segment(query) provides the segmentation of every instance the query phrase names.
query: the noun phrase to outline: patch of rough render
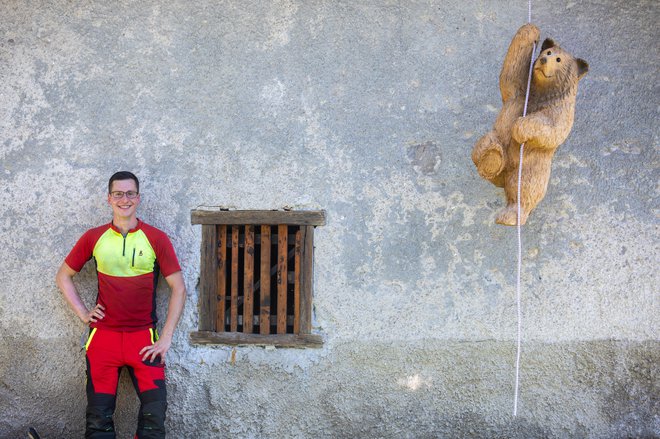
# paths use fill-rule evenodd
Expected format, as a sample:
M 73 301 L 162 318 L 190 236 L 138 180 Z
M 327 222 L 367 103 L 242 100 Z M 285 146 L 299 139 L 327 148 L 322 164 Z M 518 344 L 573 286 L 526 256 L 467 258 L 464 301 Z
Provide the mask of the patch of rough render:
M 627 400 L 639 402 L 641 419 L 631 420 L 630 424 L 640 426 L 646 423 L 652 410 L 648 400 L 654 391 L 648 380 L 654 373 L 648 368 L 653 362 L 653 345 L 612 342 L 550 344 L 534 343 L 528 346 L 526 361 L 523 365 L 520 417 L 532 425 L 547 426 L 548 432 L 541 437 L 562 437 L 567 434 L 583 437 L 588 432 L 604 434 L 603 427 L 608 425 L 604 418 L 603 408 L 610 404 L 602 386 L 610 379 L 625 382 L 622 378 L 639 368 L 638 376 L 630 379 L 632 385 L 645 387 L 629 393 L 636 395 Z M 395 379 L 400 389 L 408 392 L 424 406 L 429 404 L 429 395 L 439 398 L 432 406 L 452 407 L 459 413 L 467 411 L 481 414 L 484 422 L 474 422 L 473 429 L 482 431 L 481 437 L 491 437 L 509 422 L 512 393 L 511 384 L 513 345 L 499 342 L 459 343 L 427 342 L 420 343 L 401 343 L 390 346 L 375 344 L 372 348 L 348 346 L 356 363 L 370 365 L 369 372 L 375 373 L 371 393 L 382 391 Z M 430 420 L 422 410 L 417 416 L 414 423 L 427 428 Z M 399 383 L 409 384 L 411 375 L 426 383 L 414 390 Z M 619 363 L 628 365 L 611 368 L 609 360 L 612 355 L 630 359 Z M 390 406 L 402 411 L 401 398 L 392 397 Z M 530 431 L 526 431 L 512 437 L 529 437 Z M 374 395 L 361 401 L 382 399 Z M 356 382 L 369 381 L 365 376 Z M 450 410 L 443 410 L 443 415 L 451 414 Z M 386 378 L 385 374 L 393 375 L 391 381 Z M 451 428 L 459 428 L 459 422 Z M 491 428 L 491 434 L 484 434 Z
M 315 229 L 314 275 L 315 281 L 314 285 L 313 314 L 313 327 L 322 334 L 333 334 L 325 340 L 323 344 L 331 346 L 338 335 L 342 334 L 341 325 L 343 321 L 335 308 L 338 296 L 345 297 L 346 293 L 351 291 L 350 283 L 345 271 L 337 269 L 337 255 L 341 254 L 342 249 L 341 242 L 341 233 L 335 228 L 325 227 Z
M 156 47 L 167 50 L 173 47 L 173 35 L 175 27 L 175 23 L 170 23 L 169 20 L 175 20 L 182 17 L 177 17 L 172 14 L 168 7 L 164 8 L 162 4 L 156 3 L 151 5 L 151 12 L 148 18 L 146 28 L 151 36 L 152 47 Z
M 321 363 L 310 369 L 287 371 L 238 363 L 190 365 L 184 370 L 178 368 L 170 381 L 178 409 L 173 414 L 177 420 L 173 425 L 180 437 L 202 423 L 214 431 L 229 432 L 238 437 L 261 436 L 265 430 L 273 437 L 299 432 L 302 437 L 372 437 L 415 430 L 417 436 L 464 437 L 607 437 L 610 430 L 621 433 L 652 433 L 653 406 L 652 397 L 657 391 L 652 382 L 657 344 L 617 342 L 555 343 L 529 343 L 524 365 L 519 417 L 511 421 L 514 344 L 506 342 L 453 342 L 424 340 L 391 342 L 355 341 L 336 344 L 331 361 Z M 199 412 L 199 403 L 217 408 L 212 412 Z M 270 401 L 271 394 L 282 395 L 281 401 Z M 186 423 L 184 419 L 194 415 L 197 423 Z M 266 419 L 257 426 L 251 419 Z M 623 401 L 615 402 L 616 395 L 623 396 Z M 302 411 L 306 416 L 294 416 Z
M 6 160 L 10 153 L 24 149 L 27 141 L 34 141 L 40 144 L 57 145 L 53 140 L 62 137 L 63 133 L 49 120 L 43 121 L 42 116 L 53 111 L 53 102 L 49 102 L 49 94 L 54 92 L 66 95 L 70 89 L 68 82 L 72 80 L 78 82 L 93 78 L 99 71 L 93 67 L 82 70 L 77 67 L 78 60 L 86 58 L 91 52 L 83 43 L 81 37 L 67 26 L 62 25 L 54 18 L 48 19 L 43 18 L 32 21 L 32 29 L 21 29 L 22 23 L 14 26 L 4 36 L 13 42 L 0 49 L 8 53 L 8 62 L 0 63 L 0 77 L 6 78 L 0 84 L 0 97 L 8 109 L 0 114 L 0 142 L 3 146 L 0 150 L 0 160 Z M 69 137 L 74 134 L 68 133 Z
M 3 188 L 0 192 L 0 204 L 3 208 L 0 218 L 12 232 L 0 235 L 0 253 L 4 261 L 3 268 L 5 299 L 12 301 L 12 313 L 4 316 L 2 324 L 34 337 L 56 337 L 68 334 L 73 330 L 70 324 L 60 322 L 56 324 L 35 318 L 35 313 L 43 313 L 56 308 L 65 314 L 58 314 L 52 318 L 66 320 L 71 318 L 66 309 L 54 283 L 54 276 L 65 256 L 85 229 L 99 224 L 93 224 L 90 219 L 102 217 L 97 213 L 106 208 L 103 188 L 95 187 L 99 177 L 97 170 L 73 167 L 63 159 L 45 159 L 37 174 L 32 168 L 2 175 Z M 21 300 L 15 300 L 20 293 Z
M 323 123 L 321 111 L 310 95 L 314 90 L 308 90 L 298 97 L 304 110 L 295 122 L 296 136 L 300 138 L 300 145 L 265 144 L 261 141 L 254 139 L 237 138 L 230 143 L 203 153 L 194 153 L 190 159 L 196 163 L 196 174 L 191 177 L 192 188 L 188 192 L 194 194 L 193 205 L 208 206 L 220 206 L 239 209 L 266 209 L 281 208 L 285 206 L 297 208 L 312 208 L 327 207 L 327 200 L 350 197 L 354 183 L 346 175 L 351 174 L 354 164 L 340 145 L 336 137 Z M 261 100 L 265 105 L 272 100 L 278 102 L 291 100 L 290 91 L 278 80 L 265 83 Z M 202 180 L 195 175 L 211 175 Z M 313 185 L 309 179 L 314 179 Z
M 353 268 L 363 279 L 363 287 L 353 286 L 354 291 L 343 291 L 329 300 L 335 310 L 337 326 L 353 330 L 342 335 L 353 337 L 356 333 L 361 337 L 393 338 L 410 337 L 416 338 L 435 337 L 439 334 L 465 334 L 467 326 L 460 321 L 481 309 L 484 298 L 477 285 L 469 290 L 478 292 L 467 297 L 461 294 L 450 299 L 448 295 L 460 293 L 446 289 L 465 289 L 460 286 L 465 277 L 465 269 L 461 267 L 467 262 L 480 265 L 483 258 L 477 251 L 467 249 L 464 244 L 473 240 L 468 228 L 474 224 L 475 207 L 465 203 L 462 192 L 454 192 L 448 195 L 435 191 L 420 193 L 414 182 L 400 172 L 393 172 L 386 181 L 377 184 L 368 182 L 361 189 L 362 209 L 366 209 L 364 220 L 367 233 L 355 244 L 368 253 L 363 259 L 364 264 Z M 429 238 L 413 244 L 418 252 L 419 274 L 413 278 L 401 278 L 386 269 L 386 262 L 397 256 L 390 253 L 389 243 L 399 228 L 408 226 L 412 215 L 423 217 L 429 232 Z M 325 278 L 342 280 L 341 268 L 330 261 L 328 269 L 316 277 L 320 286 Z M 446 236 L 446 225 L 459 220 L 466 233 L 451 237 Z M 476 325 L 465 335 L 480 338 L 488 337 L 492 331 L 485 332 Z M 375 300 L 381 309 L 377 314 L 364 312 L 372 307 Z M 494 282 L 502 282 L 502 275 L 493 273 Z M 439 255 L 436 248 L 441 239 L 443 252 Z M 413 314 L 417 317 L 412 319 L 404 317 Z
M 304 127 L 303 139 L 305 152 L 309 155 L 309 161 L 316 164 L 317 168 L 323 171 L 319 174 L 327 181 L 317 181 L 317 186 L 328 186 L 327 201 L 340 202 L 352 198 L 355 183 L 348 178 L 355 170 L 355 164 L 347 154 L 344 148 L 339 144 L 336 136 L 332 133 L 331 129 L 322 124 L 322 114 L 313 96 L 314 90 L 310 88 L 301 94 L 300 99 L 304 114 L 300 120 Z
M 570 432 L 570 422 L 582 429 L 578 436 L 587 437 L 587 432 L 594 437 L 656 437 L 660 429 L 657 419 L 657 402 L 653 399 L 658 392 L 658 383 L 655 378 L 658 372 L 658 341 L 635 342 L 606 340 L 600 341 L 557 343 L 530 343 L 525 351 L 527 360 L 523 365 L 521 395 L 525 404 L 525 409 L 540 418 L 552 412 L 564 426 L 560 431 Z
M 192 207 L 208 208 L 219 207 L 238 209 L 277 209 L 285 207 L 304 208 L 318 208 L 321 202 L 320 197 L 313 192 L 314 188 L 309 186 L 304 192 L 301 187 L 304 183 L 304 176 L 310 176 L 309 165 L 296 160 L 294 151 L 280 151 L 270 148 L 262 150 L 262 145 L 248 141 L 238 141 L 225 148 L 224 152 L 219 152 L 213 157 L 197 158 L 199 165 L 196 173 L 192 176 L 188 192 Z M 198 179 L 198 175 L 209 175 Z M 263 150 L 259 155 L 253 152 Z
M 180 166 L 180 160 L 186 156 L 187 145 L 191 141 L 192 135 L 190 127 L 186 126 L 174 116 L 165 114 L 161 115 L 157 121 L 147 120 L 136 113 L 131 113 L 126 116 L 126 126 L 131 127 L 126 140 L 121 145 L 127 152 L 136 153 L 136 164 L 143 168 L 149 168 L 152 163 L 166 169 L 173 162 Z M 148 151 L 153 156 L 146 159 L 140 155 L 142 150 Z M 142 94 L 146 90 L 142 90 L 137 94 Z M 134 107 L 139 108 L 136 101 Z M 175 172 L 179 169 L 177 165 Z
M 299 389 L 309 387 L 301 375 L 293 376 L 261 370 L 237 367 L 217 368 L 213 371 L 195 371 L 191 385 L 177 386 L 175 391 L 181 398 L 176 401 L 177 409 L 172 416 L 173 424 L 179 437 L 187 437 L 193 434 L 198 437 L 199 425 L 205 426 L 202 434 L 206 433 L 211 438 L 222 434 L 234 437 L 289 437 L 311 418 L 306 406 L 307 399 Z M 200 401 L 215 409 L 211 411 L 199 411 Z M 307 436 L 304 432 L 309 431 L 306 427 L 297 438 Z M 193 418 L 197 421 L 192 424 L 184 420 Z M 273 399 L 274 393 L 281 396 Z M 255 418 L 261 421 L 255 423 Z
M 141 181 L 141 203 L 138 209 L 138 214 L 140 218 L 166 232 L 177 248 L 183 246 L 190 235 L 189 208 L 184 192 L 187 184 L 187 178 L 179 173 L 163 172 L 162 168 L 147 167 L 139 173 L 138 177 Z
M 77 437 L 81 432 L 74 427 L 81 426 L 83 421 L 77 421 L 84 412 L 84 355 L 76 345 L 65 338 L 49 338 L 45 339 L 22 336 L 8 331 L 0 340 L 0 373 L 3 385 L 0 389 L 0 411 L 3 415 L 0 425 L 0 437 L 24 437 L 28 425 L 34 425 L 42 434 L 47 433 L 47 437 Z
M 324 343 L 324 347 L 316 348 L 295 349 L 285 348 L 276 348 L 272 346 L 211 346 L 187 344 L 180 345 L 180 349 L 173 358 L 179 366 L 188 370 L 209 369 L 213 370 L 218 367 L 234 368 L 239 369 L 243 368 L 252 369 L 256 368 L 273 373 L 295 374 L 316 366 L 330 355 L 332 344 Z M 187 331 L 191 329 L 182 325 L 180 331 Z
M 382 343 L 365 342 L 345 343 L 337 347 L 335 355 L 340 360 L 323 370 L 315 371 L 316 375 L 325 377 L 318 381 L 325 384 L 313 390 L 314 394 L 328 392 L 326 397 L 320 397 L 321 411 L 333 413 L 334 427 L 341 431 L 353 423 L 363 425 L 369 433 L 383 432 L 382 428 L 392 431 L 403 431 L 415 424 L 425 429 L 447 417 L 463 412 L 471 404 L 470 399 L 479 396 L 479 402 L 470 409 L 483 413 L 488 411 L 490 399 L 499 399 L 498 392 L 485 392 L 485 387 L 502 385 L 497 355 L 483 361 L 487 355 L 495 353 L 490 345 L 455 344 L 386 342 Z M 477 376 L 472 369 L 479 369 L 481 373 L 491 372 L 489 381 L 470 379 Z M 445 406 L 441 415 L 433 407 Z M 480 387 L 484 387 L 483 392 L 478 391 Z
M 296 14 L 299 8 L 298 3 L 290 0 L 278 0 L 268 4 L 268 11 L 263 19 L 264 24 L 267 26 L 268 35 L 267 40 L 262 43 L 261 50 L 266 51 L 270 51 L 288 44 L 290 39 L 289 33 L 296 22 Z
M 286 103 L 285 98 L 287 97 L 286 86 L 280 79 L 276 77 L 269 81 L 268 81 L 262 86 L 260 96 L 261 109 L 263 113 L 268 115 L 273 118 L 277 118 L 279 113 L 286 108 Z
M 429 141 L 421 143 L 413 143 L 408 146 L 408 158 L 416 169 L 419 169 L 423 175 L 433 174 L 440 161 L 440 148 L 435 142 Z
M 284 427 L 281 422 L 289 423 L 290 431 L 294 431 L 299 423 L 304 423 L 307 416 L 296 416 L 305 411 L 305 406 L 308 401 L 307 392 L 299 392 L 301 388 L 308 389 L 315 386 L 308 368 L 297 367 L 291 370 L 287 370 L 267 364 L 254 364 L 241 357 L 239 348 L 235 362 L 188 363 L 177 367 L 171 380 L 174 395 L 173 399 L 178 406 L 173 419 L 178 420 L 193 416 L 198 420 L 197 425 L 208 425 L 210 431 L 222 431 L 236 437 L 246 437 L 264 429 L 258 437 L 265 437 L 263 432 L 268 431 L 267 436 L 278 437 L 277 431 Z M 200 402 L 214 408 L 213 413 L 199 411 Z M 282 355 L 281 350 L 266 350 L 270 356 L 278 357 Z M 303 355 L 306 351 L 298 350 L 289 350 L 289 354 Z M 254 424 L 253 419 L 261 419 L 260 425 Z M 271 398 L 273 394 L 281 395 L 281 398 Z M 296 418 L 295 422 L 286 421 Z M 223 416 L 216 416 L 219 411 Z M 249 351 L 255 348 L 245 348 Z
M 588 212 L 571 212 L 568 219 L 562 222 L 565 248 L 553 255 L 543 254 L 558 244 L 543 238 L 539 244 L 540 255 L 535 262 L 538 267 L 539 279 L 533 279 L 526 275 L 523 267 L 523 305 L 527 339 L 543 341 L 618 339 L 638 340 L 655 339 L 660 331 L 660 325 L 657 318 L 660 308 L 657 293 L 657 286 L 660 282 L 656 268 L 660 254 L 657 225 L 645 223 L 629 215 L 623 221 L 621 215 L 605 205 L 591 207 Z M 555 232 L 546 236 L 556 236 Z

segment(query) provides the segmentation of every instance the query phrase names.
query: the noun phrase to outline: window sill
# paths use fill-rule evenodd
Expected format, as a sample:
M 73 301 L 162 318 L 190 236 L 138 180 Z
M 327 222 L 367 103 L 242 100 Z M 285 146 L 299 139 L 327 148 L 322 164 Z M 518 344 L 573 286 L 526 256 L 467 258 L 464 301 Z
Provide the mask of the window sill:
M 222 333 L 206 331 L 198 331 L 190 333 L 190 338 L 193 344 L 214 345 L 250 345 L 271 346 L 289 348 L 319 348 L 323 346 L 322 336 L 314 334 L 276 334 L 270 335 L 250 334 L 226 332 Z

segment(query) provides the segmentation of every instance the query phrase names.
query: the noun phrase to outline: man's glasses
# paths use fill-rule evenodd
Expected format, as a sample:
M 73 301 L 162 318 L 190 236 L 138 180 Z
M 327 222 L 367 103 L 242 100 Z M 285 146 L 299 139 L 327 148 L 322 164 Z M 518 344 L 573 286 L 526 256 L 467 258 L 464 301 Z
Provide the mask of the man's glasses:
M 124 195 L 129 199 L 135 199 L 139 194 L 138 192 L 134 191 L 125 191 L 127 192 L 121 191 L 114 191 L 110 192 L 111 197 L 116 200 L 123 199 Z

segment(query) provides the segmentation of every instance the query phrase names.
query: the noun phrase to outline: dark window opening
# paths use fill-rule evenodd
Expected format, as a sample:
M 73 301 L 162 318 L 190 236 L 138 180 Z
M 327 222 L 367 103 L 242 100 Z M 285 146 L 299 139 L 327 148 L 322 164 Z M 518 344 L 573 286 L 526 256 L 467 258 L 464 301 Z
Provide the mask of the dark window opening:
M 200 285 L 200 331 L 191 335 L 194 341 L 202 343 L 253 344 L 272 344 L 280 346 L 299 346 L 320 345 L 320 337 L 311 333 L 313 249 L 314 227 L 326 223 L 323 211 L 192 211 L 192 224 L 202 224 L 202 251 Z

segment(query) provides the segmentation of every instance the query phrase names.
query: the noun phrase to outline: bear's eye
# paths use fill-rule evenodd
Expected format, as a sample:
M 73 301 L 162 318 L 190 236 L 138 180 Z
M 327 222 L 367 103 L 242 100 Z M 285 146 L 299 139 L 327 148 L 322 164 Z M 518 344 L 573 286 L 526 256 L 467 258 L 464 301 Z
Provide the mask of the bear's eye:
M 561 58 L 559 57 L 557 57 L 556 60 L 558 63 L 561 62 Z
M 548 50 L 547 55 L 550 56 L 552 52 L 550 50 L 549 52 Z

